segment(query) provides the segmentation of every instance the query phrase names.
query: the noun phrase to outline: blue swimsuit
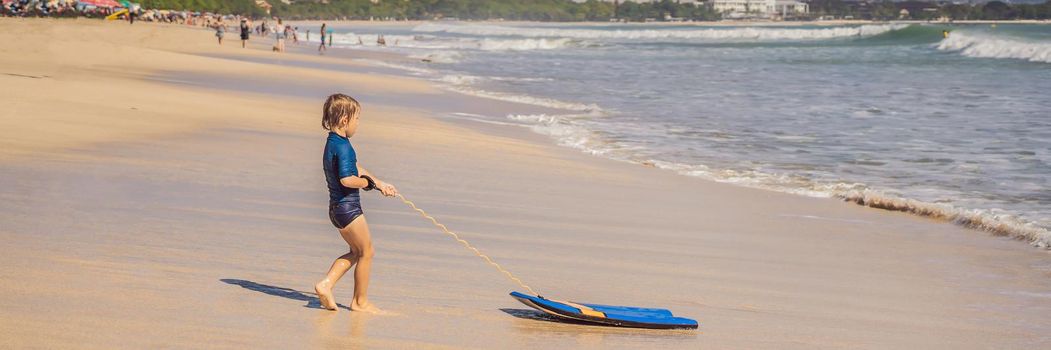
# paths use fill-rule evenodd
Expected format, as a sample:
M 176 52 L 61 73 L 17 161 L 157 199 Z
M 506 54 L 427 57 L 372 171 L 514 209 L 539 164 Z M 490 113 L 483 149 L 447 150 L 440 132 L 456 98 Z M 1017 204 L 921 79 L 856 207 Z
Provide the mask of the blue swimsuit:
M 323 165 L 330 197 L 329 206 L 329 219 L 336 228 L 341 229 L 348 225 L 363 213 L 360 203 L 360 189 L 346 187 L 341 184 L 340 179 L 358 175 L 356 163 L 356 154 L 348 139 L 333 132 L 329 132 L 323 156 Z

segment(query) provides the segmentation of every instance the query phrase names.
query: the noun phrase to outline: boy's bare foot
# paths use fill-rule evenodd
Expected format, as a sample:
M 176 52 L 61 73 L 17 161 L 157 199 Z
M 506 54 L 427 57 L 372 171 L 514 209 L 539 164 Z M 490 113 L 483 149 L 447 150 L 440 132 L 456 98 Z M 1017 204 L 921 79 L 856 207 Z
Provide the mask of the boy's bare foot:
M 330 282 L 326 279 L 319 282 L 315 285 L 315 290 L 319 298 L 321 306 L 326 309 L 333 311 L 337 311 L 337 305 L 332 296 L 331 291 L 331 286 Z
M 351 310 L 357 312 L 361 312 L 379 315 L 386 315 L 387 312 L 380 309 L 373 304 L 369 302 L 365 302 L 364 304 L 360 304 L 356 301 L 350 305 Z

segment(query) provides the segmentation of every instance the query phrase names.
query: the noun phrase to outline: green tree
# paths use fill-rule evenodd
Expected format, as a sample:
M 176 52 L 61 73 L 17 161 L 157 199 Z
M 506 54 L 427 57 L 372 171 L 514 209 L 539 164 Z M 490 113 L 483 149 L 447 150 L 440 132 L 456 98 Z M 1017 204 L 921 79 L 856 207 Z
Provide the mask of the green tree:
M 991 1 L 982 6 L 983 19 L 998 20 L 1009 19 L 1014 17 L 1014 12 L 1010 5 L 1000 1 Z

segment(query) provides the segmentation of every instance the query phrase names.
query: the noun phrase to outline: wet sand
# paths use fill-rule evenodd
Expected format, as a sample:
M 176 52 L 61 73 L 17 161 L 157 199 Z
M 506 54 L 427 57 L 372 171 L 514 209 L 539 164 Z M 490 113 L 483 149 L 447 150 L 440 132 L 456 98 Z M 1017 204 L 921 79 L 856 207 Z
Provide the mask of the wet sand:
M 451 111 L 489 113 L 536 108 L 451 94 L 411 78 L 389 75 L 356 59 L 356 51 L 319 57 L 300 51 L 274 62 L 267 41 L 243 50 L 233 40 L 218 48 L 210 31 L 168 25 L 0 19 L 0 35 L 6 44 L 0 57 L 0 165 L 0 296 L 0 348 L 92 348 L 347 348 L 1043 348 L 1051 344 L 1051 255 L 1023 243 L 923 218 L 820 199 L 729 186 L 587 155 L 555 145 L 528 130 L 450 118 Z M 318 159 L 325 138 L 319 122 L 322 99 L 339 88 L 362 98 L 365 108 L 359 135 L 352 139 L 364 165 L 546 296 L 589 302 L 664 307 L 701 322 L 698 331 L 652 331 L 555 323 L 506 296 L 518 287 L 396 200 L 369 193 L 362 199 L 377 249 L 370 298 L 394 317 L 322 311 L 311 287 L 346 246 L 327 220 L 325 186 Z M 334 289 L 337 301 L 346 306 L 352 293 L 349 276 Z

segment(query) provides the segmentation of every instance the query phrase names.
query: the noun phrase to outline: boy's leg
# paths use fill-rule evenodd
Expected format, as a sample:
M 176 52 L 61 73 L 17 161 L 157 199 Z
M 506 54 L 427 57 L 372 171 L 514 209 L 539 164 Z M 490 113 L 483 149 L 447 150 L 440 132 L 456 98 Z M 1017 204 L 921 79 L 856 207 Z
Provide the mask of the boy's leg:
M 358 259 L 354 274 L 355 285 L 354 288 L 354 299 L 351 305 L 351 309 L 355 311 L 361 311 L 377 313 L 381 311 L 369 302 L 367 296 L 367 291 L 369 283 L 371 264 L 374 253 L 369 230 L 365 217 L 363 215 L 357 218 L 346 227 L 339 232 L 351 247 L 352 251 L 356 253 Z
M 326 277 L 315 285 L 315 290 L 319 298 L 322 307 L 333 311 L 337 311 L 337 304 L 332 296 L 331 291 L 333 287 L 350 268 L 353 267 L 357 260 L 357 256 L 352 252 L 348 252 L 335 260 L 326 275 Z

